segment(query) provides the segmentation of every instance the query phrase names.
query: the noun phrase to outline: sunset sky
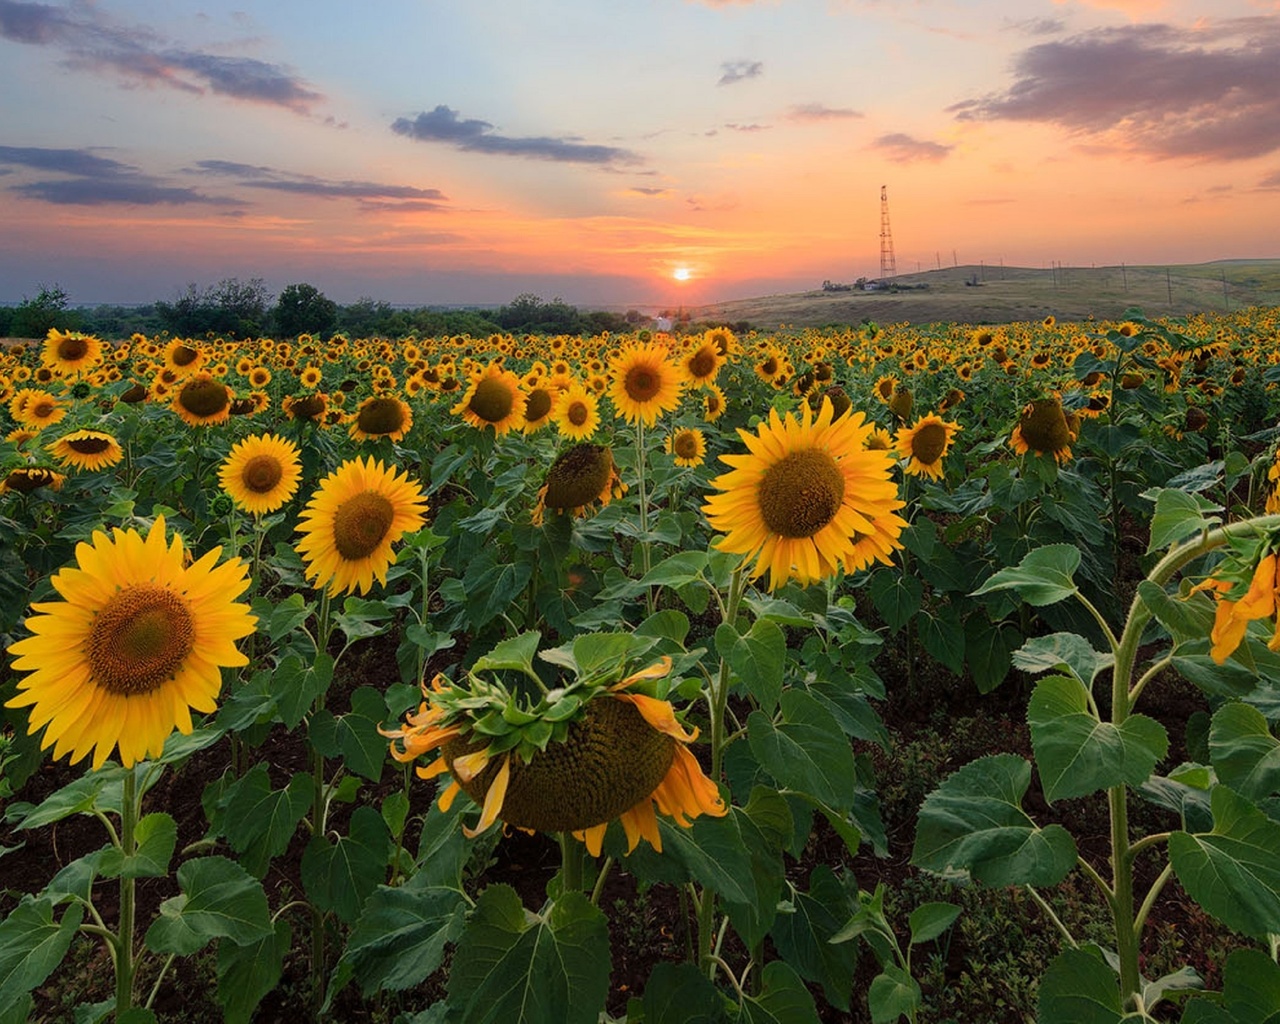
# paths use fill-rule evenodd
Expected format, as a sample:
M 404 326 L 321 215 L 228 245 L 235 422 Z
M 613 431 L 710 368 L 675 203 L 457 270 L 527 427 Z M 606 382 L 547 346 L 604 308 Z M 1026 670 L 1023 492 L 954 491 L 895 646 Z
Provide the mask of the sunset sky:
M 205 0 L 0 1 L 0 303 L 34 296 L 41 285 L 61 285 L 74 305 L 171 299 L 188 284 L 263 277 L 271 290 L 308 281 L 342 304 L 367 296 L 396 303 L 504 303 L 523 291 L 586 306 L 696 303 L 802 289 L 879 274 L 880 188 L 887 185 L 898 272 L 966 262 L 1031 266 L 1172 263 L 1280 255 L 1280 0 L 383 0 L 370 4 L 290 0 L 238 5 Z

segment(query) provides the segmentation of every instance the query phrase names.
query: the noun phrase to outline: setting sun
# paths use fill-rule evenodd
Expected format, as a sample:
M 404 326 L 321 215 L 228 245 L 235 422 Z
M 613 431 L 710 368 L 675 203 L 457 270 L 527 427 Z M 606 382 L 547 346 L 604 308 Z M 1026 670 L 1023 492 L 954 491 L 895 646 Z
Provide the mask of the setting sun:
M 692 275 L 690 268 L 681 266 L 683 267 L 677 267 L 672 273 L 673 278 L 678 281 L 687 281 L 691 279 Z

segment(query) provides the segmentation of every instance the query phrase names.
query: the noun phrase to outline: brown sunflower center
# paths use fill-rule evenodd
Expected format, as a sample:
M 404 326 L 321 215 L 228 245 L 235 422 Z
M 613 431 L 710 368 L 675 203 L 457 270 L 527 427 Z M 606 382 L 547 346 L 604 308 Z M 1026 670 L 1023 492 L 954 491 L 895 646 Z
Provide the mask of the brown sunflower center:
M 514 826 L 546 832 L 578 831 L 612 820 L 652 794 L 670 770 L 676 740 L 650 727 L 631 702 L 602 696 L 588 704 L 584 718 L 570 726 L 565 742 L 551 742 L 526 763 L 513 761 L 500 818 Z M 498 757 L 462 787 L 476 802 L 481 803 L 504 758 Z M 490 741 L 484 736 L 481 743 L 469 745 L 458 738 L 445 743 L 441 752 L 448 763 Z
M 1023 414 L 1020 422 L 1021 436 L 1030 449 L 1041 453 L 1057 452 L 1069 448 L 1071 439 L 1069 429 L 1060 402 L 1055 399 L 1034 400 Z
M 649 402 L 656 398 L 662 389 L 662 377 L 654 367 L 642 364 L 633 366 L 627 371 L 624 380 L 624 389 L 628 398 L 637 403 Z
M 567 418 L 570 423 L 577 427 L 581 427 L 589 420 L 590 410 L 586 403 L 580 400 L 572 403 L 567 411 Z
M 789 538 L 810 538 L 833 520 L 842 503 L 845 487 L 844 477 L 835 461 L 827 452 L 811 448 L 790 453 L 768 469 L 758 485 L 757 498 L 761 514 L 767 526 L 773 533 Z
M 772 357 L 768 357 L 759 364 L 762 372 L 767 375 L 775 375 L 778 371 L 779 364 L 776 358 Z
M 53 414 L 57 407 L 56 402 L 51 399 L 41 399 L 33 403 L 29 408 L 29 414 L 38 419 L 43 419 L 48 417 Z
M 376 491 L 366 491 L 350 498 L 341 504 L 334 514 L 333 526 L 335 547 L 345 560 L 357 561 L 368 557 L 378 548 L 389 531 L 395 516 L 394 506 L 386 496 Z
M 88 640 L 88 662 L 95 682 L 110 693 L 120 696 L 139 696 L 153 692 L 176 674 L 193 648 L 195 639 L 194 621 L 188 606 L 181 596 L 167 587 L 145 583 L 128 586 L 114 595 L 96 615 Z
M 612 455 L 609 449 L 599 445 L 581 444 L 568 449 L 557 458 L 548 472 L 544 502 L 547 508 L 561 510 L 581 508 L 600 498 L 610 483 L 613 471 Z
M 212 380 L 199 380 L 185 385 L 179 393 L 178 401 L 186 411 L 198 417 L 207 418 L 216 416 L 228 407 L 230 400 L 227 389 L 224 385 Z
M 489 423 L 499 423 L 508 417 L 513 410 L 515 397 L 509 385 L 500 379 L 489 377 L 481 380 L 477 385 L 468 405 L 469 410 L 479 418 Z
M 85 339 L 77 337 L 66 337 L 60 340 L 56 351 L 59 359 L 69 362 L 74 362 L 84 358 L 90 348 Z
M 675 436 L 673 443 L 673 451 L 679 457 L 685 459 L 697 458 L 699 454 L 698 449 L 698 437 L 691 431 L 680 431 Z
M 86 455 L 98 454 L 108 450 L 111 445 L 110 438 L 92 435 L 67 439 L 66 443 L 68 447 L 79 454 Z
M 176 366 L 183 367 L 188 366 L 196 362 L 199 356 L 199 351 L 187 346 L 180 345 L 175 348 L 171 354 L 171 361 Z
M 283 467 L 277 458 L 268 454 L 256 454 L 246 461 L 241 474 L 241 481 L 246 489 L 257 494 L 269 494 L 280 482 L 283 475 Z
M 947 432 L 943 423 L 927 422 L 919 427 L 913 436 L 911 444 L 911 453 L 916 460 L 925 465 L 932 465 L 941 458 L 946 448 L 947 440 Z
M 690 359 L 687 365 L 689 371 L 695 378 L 702 379 L 707 377 L 714 373 L 718 365 L 715 347 L 702 346 Z
M 372 399 L 361 407 L 357 414 L 357 425 L 362 432 L 369 435 L 384 435 L 396 433 L 405 427 L 404 407 L 400 401 L 391 397 L 380 397 Z
M 314 419 L 326 411 L 326 404 L 322 398 L 315 395 L 310 395 L 295 401 L 290 407 L 291 414 L 297 419 Z
M 528 422 L 536 422 L 542 419 L 550 412 L 552 405 L 552 396 L 546 388 L 537 388 L 529 394 L 526 405 L 525 417 Z

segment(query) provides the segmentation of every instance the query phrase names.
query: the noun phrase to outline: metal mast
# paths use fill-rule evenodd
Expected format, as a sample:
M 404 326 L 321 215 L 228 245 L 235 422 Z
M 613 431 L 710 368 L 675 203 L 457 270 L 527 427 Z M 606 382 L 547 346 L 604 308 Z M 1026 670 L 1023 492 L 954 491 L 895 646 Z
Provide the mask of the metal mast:
M 887 194 L 887 186 L 882 185 L 880 194 L 881 208 L 880 249 L 880 275 L 882 279 L 896 277 L 896 263 L 891 232 Z

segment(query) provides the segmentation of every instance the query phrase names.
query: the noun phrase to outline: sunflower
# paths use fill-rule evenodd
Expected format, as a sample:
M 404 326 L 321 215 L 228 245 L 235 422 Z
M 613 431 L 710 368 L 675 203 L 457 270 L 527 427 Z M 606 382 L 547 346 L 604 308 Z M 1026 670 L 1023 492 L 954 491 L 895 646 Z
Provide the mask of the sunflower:
M 29 673 L 17 683 L 19 692 L 6 707 L 30 707 L 29 732 L 45 728 L 42 747 L 54 746 L 54 758 L 70 752 L 72 764 L 93 753 L 93 768 L 99 768 L 118 745 L 120 762 L 127 768 L 148 756 L 157 757 L 174 728 L 187 735 L 193 730 L 190 711 L 213 712 L 222 683 L 221 668 L 248 664 L 234 642 L 253 633 L 256 621 L 248 605 L 234 601 L 250 584 L 239 557 L 217 564 L 222 548 L 216 548 L 190 564 L 179 536 L 167 543 L 165 519 L 159 516 L 145 537 L 135 530 L 94 531 L 91 542 L 77 545 L 77 566 L 63 568 L 51 580 L 63 600 L 35 604 L 25 626 L 33 635 L 9 645 L 15 670 Z
M 897 389 L 899 381 L 897 377 L 892 375 L 883 375 L 878 378 L 873 386 L 873 393 L 878 400 L 887 405 L 891 402 Z
M 523 423 L 527 396 L 521 391 L 518 376 L 494 361 L 471 376 L 470 385 L 452 412 L 477 429 L 492 427 L 496 435 L 504 434 Z
M 361 441 L 373 438 L 387 437 L 392 441 L 398 441 L 405 437 L 412 426 L 412 413 L 408 404 L 396 396 L 388 394 L 366 398 L 356 410 L 350 424 L 349 431 L 350 436 Z
M 266 387 L 270 382 L 272 378 L 271 370 L 264 366 L 256 366 L 251 367 L 247 375 L 249 384 L 251 388 L 258 389 Z
M 107 432 L 90 429 L 81 429 L 64 435 L 45 448 L 65 465 L 84 470 L 95 470 L 115 465 L 123 459 L 123 450 L 114 436 Z
M 661 414 L 675 409 L 679 404 L 683 383 L 678 366 L 670 360 L 667 349 L 661 344 L 651 342 L 647 344 L 635 344 L 625 347 L 610 363 L 610 384 L 608 390 L 617 417 L 625 418 L 628 423 L 642 422 L 647 426 L 653 427 Z
M 598 397 L 581 384 L 576 382 L 561 394 L 552 413 L 560 436 L 573 441 L 585 441 L 591 438 L 599 427 Z
M 281 409 L 289 419 L 297 421 L 319 422 L 323 420 L 329 408 L 328 396 L 322 392 L 317 392 L 312 394 L 297 396 L 286 396 L 281 403 Z
M 609 504 L 612 498 L 627 491 L 615 467 L 610 449 L 603 446 L 583 443 L 572 446 L 557 456 L 547 473 L 546 481 L 538 493 L 538 499 L 530 517 L 535 525 L 542 525 L 545 510 L 549 508 L 557 512 L 578 516 L 583 516 L 589 506 L 598 501 L 602 507 Z
M 323 378 L 322 370 L 314 366 L 307 366 L 299 375 L 299 382 L 304 389 L 313 390 L 319 386 Z
M 204 354 L 197 348 L 181 339 L 174 339 L 165 346 L 163 353 L 163 359 L 165 367 L 180 376 L 187 376 L 200 369 L 205 360 Z
M 702 344 L 680 358 L 679 364 L 686 383 L 695 388 L 701 388 L 713 383 L 725 360 L 715 340 L 705 336 Z
M 273 434 L 251 436 L 236 443 L 220 467 L 219 476 L 221 486 L 240 508 L 252 514 L 267 514 L 277 510 L 293 497 L 297 490 L 301 473 L 299 450 L 294 442 Z
M 533 433 L 548 425 L 553 419 L 560 393 L 543 380 L 539 380 L 528 390 L 522 430 L 526 433 Z
M 20 424 L 38 429 L 57 423 L 65 417 L 67 411 L 58 398 L 43 389 L 25 388 L 18 391 L 10 401 L 9 410 L 14 419 Z
M 78 376 L 91 370 L 102 361 L 102 342 L 97 337 L 76 332 L 64 332 L 52 327 L 46 337 L 41 355 L 43 366 L 59 377 Z
M 894 452 L 894 436 L 887 430 L 876 425 L 867 436 L 865 443 L 866 449 L 890 452 Z
M 196 372 L 180 385 L 173 399 L 171 408 L 190 426 L 208 426 L 225 422 L 230 417 L 230 408 L 233 396 L 229 388 L 206 372 Z
M 1010 444 L 1019 455 L 1032 451 L 1045 455 L 1052 455 L 1060 465 L 1072 459 L 1071 444 L 1077 437 L 1071 431 L 1059 399 L 1055 397 L 1033 400 L 1024 408 L 1018 424 L 1014 427 L 1010 437 Z
M 463 703 L 471 694 L 437 674 L 430 687 L 422 685 L 423 700 L 401 729 L 381 731 L 392 740 L 391 757 L 404 763 L 433 752 L 440 754 L 431 764 L 415 769 L 419 777 L 428 780 L 449 772 L 453 779 L 438 797 L 441 810 L 448 811 L 459 792 L 466 792 L 482 809 L 476 828 L 463 827 L 468 838 L 481 834 L 500 819 L 519 829 L 571 834 L 585 844 L 591 856 L 599 856 L 610 821 L 621 821 L 631 853 L 643 838 L 659 853 L 663 847 L 655 810 L 686 829 L 701 815 L 722 816 L 729 811 L 714 781 L 707 777 L 688 747 L 697 737 L 697 730 L 685 730 L 669 702 L 640 691 L 670 672 L 671 660 L 668 656 L 618 682 L 594 687 L 580 712 L 559 736 L 534 749 L 496 749 L 490 737 L 473 728 L 473 718 Z
M 0 494 L 16 493 L 29 494 L 42 487 L 47 487 L 53 490 L 60 490 L 66 479 L 65 475 L 47 467 L 33 466 L 23 466 L 10 470 L 0 481 Z
M 705 458 L 706 445 L 703 433 L 699 428 L 680 428 L 667 436 L 664 443 L 664 450 L 675 456 L 675 465 L 685 467 L 694 467 L 702 464 Z
M 907 522 L 894 513 L 903 506 L 891 477 L 892 457 L 885 452 L 864 448 L 874 428 L 859 411 L 833 420 L 831 403 L 824 401 L 815 421 L 811 408 L 803 405 L 801 422 L 789 412 L 784 421 L 774 408 L 755 436 L 739 429 L 749 454 L 720 456 L 733 470 L 712 480 L 712 485 L 725 493 L 709 496 L 703 508 L 713 529 L 727 534 L 716 542 L 717 548 L 754 559 L 753 578 L 770 571 L 770 589 L 777 589 L 793 577 L 803 585 L 834 575 L 842 564 L 850 572 L 877 560 L 887 563 Z
M 306 563 L 305 576 L 316 588 L 327 586 L 330 596 L 355 591 L 363 594 L 370 589 L 375 578 L 385 586 L 387 571 L 393 559 L 392 547 L 404 534 L 418 530 L 425 523 L 426 501 L 419 484 L 372 458 L 364 459 L 348 460 L 325 478 L 302 514 L 298 532 L 304 535 L 295 547 Z
M 907 475 L 924 476 L 937 480 L 943 479 L 942 459 L 948 452 L 955 433 L 962 429 L 958 423 L 948 422 L 933 413 L 920 418 L 911 428 L 900 428 L 896 436 L 894 446 L 901 456 L 908 460 L 904 471 Z
M 726 408 L 726 399 L 723 391 L 717 384 L 711 384 L 706 386 L 703 398 L 703 417 L 709 423 L 713 423 L 722 416 Z

